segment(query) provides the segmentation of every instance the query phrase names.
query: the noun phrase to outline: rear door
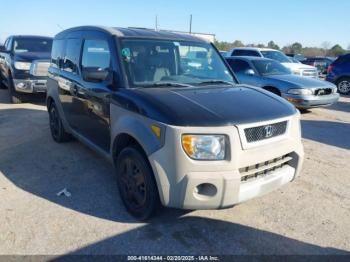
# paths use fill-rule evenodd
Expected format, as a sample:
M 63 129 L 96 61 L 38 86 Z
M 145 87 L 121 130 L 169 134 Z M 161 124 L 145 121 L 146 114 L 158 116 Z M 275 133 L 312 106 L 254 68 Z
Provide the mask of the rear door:
M 59 98 L 67 121 L 72 129 L 77 130 L 79 129 L 81 118 L 82 116 L 80 115 L 81 101 L 77 95 L 77 87 L 79 86 L 80 76 L 79 61 L 81 50 L 82 39 L 75 32 L 75 35 L 71 35 L 60 43 L 64 51 L 57 59 L 57 63 L 59 66 L 59 75 L 57 78 L 59 94 Z M 54 43 L 54 49 L 55 47 L 55 41 Z

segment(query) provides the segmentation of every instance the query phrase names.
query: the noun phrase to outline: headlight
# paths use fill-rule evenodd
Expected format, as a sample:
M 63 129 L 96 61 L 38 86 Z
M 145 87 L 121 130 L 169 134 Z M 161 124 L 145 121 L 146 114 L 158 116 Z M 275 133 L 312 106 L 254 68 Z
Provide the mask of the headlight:
M 225 160 L 226 144 L 226 137 L 223 135 L 196 135 L 188 134 L 182 136 L 182 145 L 184 150 L 189 157 L 193 159 L 200 160 Z
M 30 70 L 31 64 L 30 62 L 16 62 L 15 61 L 14 66 L 17 70 Z
M 291 71 L 293 72 L 292 73 L 297 75 L 301 75 L 301 70 L 299 69 L 295 69 Z
M 313 93 L 314 92 L 310 89 L 289 89 L 288 92 L 288 94 L 299 95 L 312 95 Z

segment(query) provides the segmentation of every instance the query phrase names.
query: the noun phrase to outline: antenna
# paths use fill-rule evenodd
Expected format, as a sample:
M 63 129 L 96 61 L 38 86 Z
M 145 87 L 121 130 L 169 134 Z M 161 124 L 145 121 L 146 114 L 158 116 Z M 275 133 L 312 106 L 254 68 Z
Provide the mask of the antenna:
M 158 31 L 158 17 L 156 14 L 155 19 L 155 30 Z
M 192 13 L 190 16 L 189 32 L 191 35 L 192 32 Z

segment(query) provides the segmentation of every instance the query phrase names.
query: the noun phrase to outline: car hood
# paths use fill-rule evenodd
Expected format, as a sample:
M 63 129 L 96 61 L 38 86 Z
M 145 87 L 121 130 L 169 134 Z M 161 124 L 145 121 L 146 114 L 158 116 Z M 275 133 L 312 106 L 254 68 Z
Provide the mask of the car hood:
M 319 80 L 317 79 L 304 77 L 296 75 L 291 74 L 289 75 L 273 75 L 266 77 L 268 78 L 283 81 L 284 83 L 288 83 L 290 86 L 302 88 L 324 88 L 328 87 L 330 88 L 334 87 L 334 85 L 326 81 Z
M 24 61 L 31 62 L 35 60 L 49 60 L 51 56 L 51 53 L 47 52 L 22 52 L 24 53 L 19 53 L 15 54 L 14 60 L 19 61 Z
M 111 101 L 121 106 L 126 107 L 130 110 L 136 111 L 152 119 L 168 124 L 178 126 L 214 126 L 233 125 L 265 121 L 290 116 L 296 113 L 295 107 L 283 99 L 260 89 L 241 85 L 233 87 L 224 87 L 220 86 L 216 87 L 184 88 L 153 88 L 131 89 L 125 89 L 121 92 L 116 92 Z
M 298 63 L 283 63 L 281 64 L 288 68 L 292 70 L 299 70 L 301 69 L 306 70 L 304 69 L 309 70 L 316 70 L 316 68 L 312 66 Z

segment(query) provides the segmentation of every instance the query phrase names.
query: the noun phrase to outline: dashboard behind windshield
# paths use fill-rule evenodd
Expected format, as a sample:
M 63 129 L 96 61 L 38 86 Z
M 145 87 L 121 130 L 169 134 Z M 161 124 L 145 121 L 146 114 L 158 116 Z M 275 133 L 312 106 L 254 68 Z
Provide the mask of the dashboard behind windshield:
M 163 83 L 177 83 L 181 84 L 194 85 L 213 80 L 218 81 L 223 81 L 235 83 L 235 80 L 217 52 L 210 44 L 184 41 L 156 40 L 124 39 L 121 42 L 121 53 L 122 59 L 129 82 L 132 86 L 139 87 L 149 87 Z

